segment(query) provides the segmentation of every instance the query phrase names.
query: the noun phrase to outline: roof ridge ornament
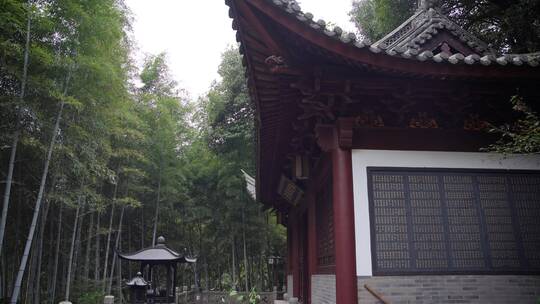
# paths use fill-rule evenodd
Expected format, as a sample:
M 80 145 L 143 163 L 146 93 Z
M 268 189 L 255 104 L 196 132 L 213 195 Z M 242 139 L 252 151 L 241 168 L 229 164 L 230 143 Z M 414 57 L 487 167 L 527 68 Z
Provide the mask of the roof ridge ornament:
M 434 6 L 433 1 L 434 0 L 418 0 L 418 10 L 427 10 L 433 7 Z
M 455 23 L 444 13 L 440 9 L 437 5 L 438 2 L 434 0 L 417 0 L 418 5 L 418 9 L 412 16 L 391 32 L 374 44 L 375 47 L 385 50 L 387 54 L 392 54 L 395 52 L 402 54 L 409 50 L 413 50 L 420 53 L 426 50 L 435 51 L 437 46 L 429 44 L 442 43 L 436 38 L 441 31 L 445 31 L 449 34 L 454 37 L 455 41 L 451 46 L 460 50 L 460 52 L 467 56 L 471 53 L 482 55 L 493 52 L 487 44 Z
M 157 240 L 157 244 L 160 245 L 164 245 L 166 241 L 164 237 L 165 236 L 159 236 Z

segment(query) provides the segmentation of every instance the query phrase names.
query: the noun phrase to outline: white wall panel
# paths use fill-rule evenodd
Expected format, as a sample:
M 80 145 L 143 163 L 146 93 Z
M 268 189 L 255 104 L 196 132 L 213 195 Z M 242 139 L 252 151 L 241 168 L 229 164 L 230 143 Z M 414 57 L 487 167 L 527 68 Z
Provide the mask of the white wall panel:
M 398 167 L 423 168 L 482 169 L 535 170 L 540 170 L 540 155 L 505 155 L 490 153 L 446 152 L 416 151 L 363 150 L 352 150 L 352 157 L 354 194 L 355 222 L 356 252 L 357 276 L 372 276 L 372 270 L 370 235 L 370 229 L 368 199 L 367 167 Z

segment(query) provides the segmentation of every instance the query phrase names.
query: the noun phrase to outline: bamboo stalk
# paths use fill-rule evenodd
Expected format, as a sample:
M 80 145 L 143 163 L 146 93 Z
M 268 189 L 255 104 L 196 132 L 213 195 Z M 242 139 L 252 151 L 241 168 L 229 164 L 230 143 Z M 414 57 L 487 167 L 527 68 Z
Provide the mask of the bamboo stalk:
M 65 102 L 62 98 L 56 117 L 56 121 L 53 130 L 45 161 L 38 193 L 35 204 L 33 216 L 20 265 L 15 282 L 12 296 L 10 302 L 12 304 L 17 304 L 24 274 L 26 269 L 28 258 L 30 254 L 31 247 L 33 240 L 38 218 L 40 213 L 45 186 L 47 179 L 49 167 L 58 133 L 60 122 L 65 104 Z M 69 83 L 71 76 L 71 68 L 66 77 L 66 81 L 64 89 L 63 96 L 66 96 Z

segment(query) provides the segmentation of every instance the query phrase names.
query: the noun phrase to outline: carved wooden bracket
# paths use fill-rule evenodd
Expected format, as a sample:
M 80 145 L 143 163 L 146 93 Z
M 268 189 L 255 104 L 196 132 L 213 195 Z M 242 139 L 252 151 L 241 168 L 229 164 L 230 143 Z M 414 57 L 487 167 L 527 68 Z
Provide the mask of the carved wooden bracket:
M 338 141 L 339 147 L 343 149 L 350 149 L 352 148 L 353 138 L 353 130 L 355 122 L 355 118 L 339 118 L 337 121 Z
M 339 118 L 334 125 L 328 124 L 320 124 L 316 125 L 315 130 L 316 137 L 317 143 L 322 150 L 328 152 L 338 148 L 345 149 L 352 149 L 353 138 L 354 118 Z
M 272 55 L 265 59 L 265 63 L 268 67 L 271 72 L 274 73 L 278 73 L 281 71 L 285 70 L 289 67 L 288 66 L 285 61 L 285 60 L 282 56 Z
M 334 125 L 324 124 L 319 124 L 315 126 L 315 131 L 317 143 L 321 149 L 321 150 L 325 152 L 329 152 L 336 148 L 336 129 Z
M 480 119 L 478 114 L 470 114 L 468 118 L 465 119 L 463 129 L 465 130 L 480 131 L 488 129 L 490 125 L 487 121 L 483 120 Z
M 415 116 L 410 119 L 409 126 L 411 128 L 419 128 L 430 129 L 434 129 L 438 128 L 438 124 L 435 118 L 431 116 L 427 115 L 429 114 L 425 112 L 420 112 Z

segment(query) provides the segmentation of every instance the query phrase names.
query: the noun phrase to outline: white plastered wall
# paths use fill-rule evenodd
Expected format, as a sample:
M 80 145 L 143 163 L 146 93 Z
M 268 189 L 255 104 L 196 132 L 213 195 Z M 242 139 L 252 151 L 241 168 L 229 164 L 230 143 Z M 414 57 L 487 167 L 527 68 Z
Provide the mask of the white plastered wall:
M 372 267 L 370 241 L 370 228 L 368 198 L 367 167 L 397 167 L 420 168 L 443 168 L 466 169 L 498 169 L 521 170 L 540 170 L 540 155 L 505 155 L 489 153 L 447 152 L 415 151 L 364 150 L 352 150 L 352 157 L 355 219 L 356 256 L 357 276 L 372 276 Z

